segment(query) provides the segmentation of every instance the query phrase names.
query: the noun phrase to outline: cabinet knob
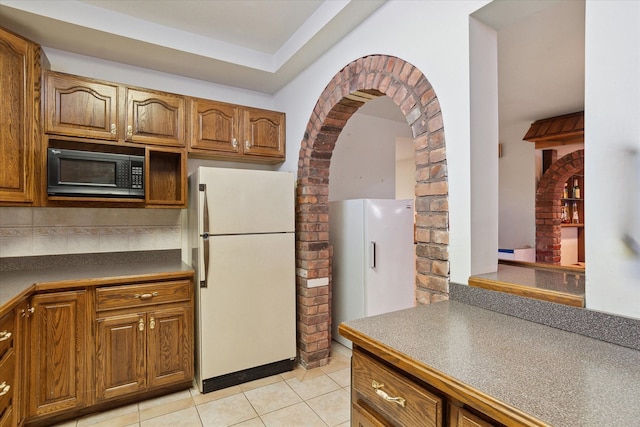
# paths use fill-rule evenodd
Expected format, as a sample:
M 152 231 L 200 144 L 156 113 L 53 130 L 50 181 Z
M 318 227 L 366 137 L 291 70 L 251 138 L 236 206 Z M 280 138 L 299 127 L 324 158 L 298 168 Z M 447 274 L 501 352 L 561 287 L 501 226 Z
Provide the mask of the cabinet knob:
M 246 149 L 250 149 L 251 147 L 251 142 L 248 140 L 246 140 L 245 143 L 245 147 Z
M 2 396 L 8 393 L 11 387 L 10 385 L 6 384 L 6 381 L 5 381 L 0 384 L 0 396 Z
M 0 342 L 3 341 L 5 341 L 11 338 L 12 334 L 12 333 L 6 330 L 4 330 L 0 332 Z
M 238 146 L 238 142 L 236 138 L 233 138 L 232 141 L 232 146 L 233 148 L 237 148 Z
M 35 309 L 34 307 L 31 307 L 25 310 L 22 310 L 21 315 L 23 317 L 29 317 L 30 315 L 30 314 L 34 313 Z
M 156 322 L 155 321 L 154 317 L 151 317 L 150 320 L 150 324 L 149 326 L 152 331 L 155 327 Z
M 133 133 L 132 127 L 133 126 L 129 125 L 127 127 L 127 137 L 132 137 Z
M 143 331 L 144 329 L 144 319 L 142 318 L 141 317 L 138 323 L 138 327 L 140 331 Z
M 115 124 L 111 124 L 110 128 L 110 132 L 112 135 L 116 135 L 117 131 L 117 128 Z

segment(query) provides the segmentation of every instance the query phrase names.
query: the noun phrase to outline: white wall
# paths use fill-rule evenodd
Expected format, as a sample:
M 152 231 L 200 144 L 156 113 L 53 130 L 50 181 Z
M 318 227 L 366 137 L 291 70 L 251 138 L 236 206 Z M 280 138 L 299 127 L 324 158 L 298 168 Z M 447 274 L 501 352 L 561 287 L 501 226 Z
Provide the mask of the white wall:
M 487 3 L 482 1 L 431 2 L 402 1 L 388 1 L 362 24 L 276 94 L 276 106 L 287 113 L 287 161 L 281 168 L 288 170 L 297 170 L 300 142 L 318 98 L 333 76 L 346 65 L 358 58 L 372 54 L 394 55 L 418 67 L 433 86 L 442 109 L 447 150 L 447 161 L 449 181 L 450 241 L 451 280 L 458 283 L 466 283 L 471 272 L 470 235 L 470 164 L 469 37 L 469 14 Z
M 471 227 L 471 274 L 479 274 L 497 271 L 498 247 L 498 83 L 497 38 L 496 31 L 472 17 L 469 22 L 470 32 L 470 86 L 471 108 L 471 155 L 470 160 L 471 174 L 470 205 Z M 448 158 L 451 153 L 447 147 Z M 449 209 L 453 209 L 450 204 Z
M 395 145 L 396 149 L 395 176 L 395 199 L 415 199 L 416 174 L 415 153 L 413 138 L 403 137 L 396 137 Z
M 338 138 L 331 160 L 329 184 L 329 201 L 368 198 L 394 199 L 396 190 L 395 171 L 396 165 L 395 161 L 396 137 L 400 135 L 411 136 L 410 128 L 407 124 L 356 113 L 349 120 Z
M 499 161 L 499 248 L 510 248 L 535 247 L 535 197 L 540 170 L 536 170 L 536 161 L 535 144 L 521 140 L 532 123 L 526 122 L 503 130 L 500 134 L 500 140 L 503 145 L 502 156 Z
M 640 318 L 640 258 L 626 247 L 621 237 L 640 221 L 637 201 L 640 190 L 638 171 L 640 165 L 639 154 L 632 155 L 630 150 L 640 151 L 640 1 L 586 1 L 586 74 L 585 111 L 585 188 L 589 191 L 585 202 L 588 218 L 585 225 L 586 243 L 586 304 L 588 308 Z

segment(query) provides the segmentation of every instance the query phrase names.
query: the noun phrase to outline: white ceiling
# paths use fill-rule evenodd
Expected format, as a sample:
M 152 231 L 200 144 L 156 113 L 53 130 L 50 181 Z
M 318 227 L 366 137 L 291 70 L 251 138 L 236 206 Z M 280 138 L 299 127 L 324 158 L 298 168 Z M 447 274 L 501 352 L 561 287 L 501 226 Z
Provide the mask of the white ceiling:
M 276 92 L 383 4 L 384 0 L 179 0 L 52 0 L 46 1 L 0 0 L 0 25 L 39 43 L 44 46 L 212 82 L 271 94 Z
M 225 85 L 273 94 L 379 8 L 386 0 L 49 0 L 0 0 L 0 25 L 48 47 Z M 473 15 L 498 31 L 499 55 L 499 94 L 501 134 L 512 124 L 581 110 L 584 102 L 584 1 L 534 0 L 496 0 Z M 383 97 L 367 103 L 359 112 L 404 122 L 401 112 L 388 98 Z

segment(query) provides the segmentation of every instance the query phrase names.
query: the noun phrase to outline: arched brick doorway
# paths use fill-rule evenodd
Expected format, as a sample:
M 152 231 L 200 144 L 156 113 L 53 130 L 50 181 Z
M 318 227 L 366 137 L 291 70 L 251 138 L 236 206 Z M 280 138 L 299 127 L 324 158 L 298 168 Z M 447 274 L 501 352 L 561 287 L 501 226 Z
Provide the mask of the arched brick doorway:
M 561 201 L 564 184 L 573 174 L 581 173 L 584 169 L 584 150 L 578 150 L 564 156 L 552 164 L 541 177 L 536 194 L 536 261 L 539 262 L 559 265 L 561 260 Z
M 442 115 L 437 97 L 431 85 L 419 69 L 395 56 L 371 55 L 350 63 L 334 76 L 321 95 L 312 113 L 303 138 L 299 155 L 296 206 L 296 255 L 298 360 L 304 367 L 313 368 L 327 364 L 330 352 L 331 332 L 331 302 L 328 191 L 330 161 L 335 144 L 348 119 L 366 102 L 379 96 L 388 96 L 399 106 L 412 130 L 416 155 L 416 223 L 417 227 L 416 266 L 416 297 L 419 303 L 427 303 L 448 298 L 449 278 L 448 244 L 449 238 L 447 166 Z

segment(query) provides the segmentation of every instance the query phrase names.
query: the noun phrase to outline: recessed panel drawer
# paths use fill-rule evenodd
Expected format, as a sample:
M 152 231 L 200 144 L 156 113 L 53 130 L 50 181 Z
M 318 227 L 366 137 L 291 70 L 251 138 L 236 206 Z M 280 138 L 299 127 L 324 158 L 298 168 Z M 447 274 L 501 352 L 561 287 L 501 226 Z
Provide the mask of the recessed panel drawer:
M 392 370 L 380 362 L 356 350 L 352 358 L 352 386 L 355 392 L 354 399 L 363 401 L 386 419 L 393 420 L 399 425 L 410 426 L 429 426 L 438 427 L 442 426 L 442 411 L 443 399 L 431 393 L 413 381 Z
M 191 281 L 188 280 L 160 282 L 156 283 L 115 286 L 98 288 L 96 291 L 96 300 L 97 310 L 121 309 L 149 305 L 182 301 L 188 301 L 191 297 Z
M 0 415 L 12 409 L 14 391 L 15 389 L 15 353 L 11 350 L 9 354 L 0 362 Z
M 0 359 L 14 346 L 14 342 L 15 332 L 14 311 L 12 310 L 1 318 L 0 319 Z

